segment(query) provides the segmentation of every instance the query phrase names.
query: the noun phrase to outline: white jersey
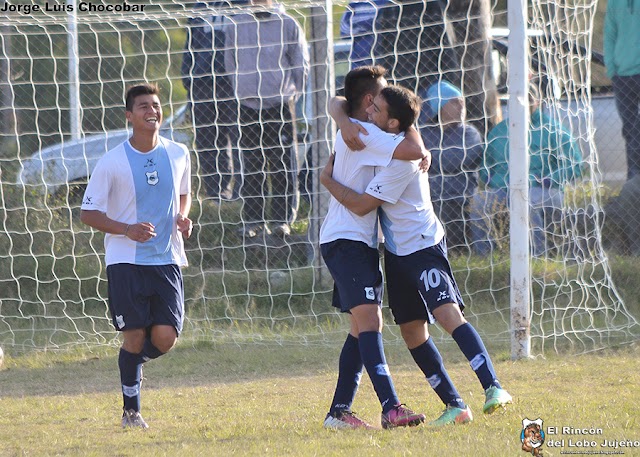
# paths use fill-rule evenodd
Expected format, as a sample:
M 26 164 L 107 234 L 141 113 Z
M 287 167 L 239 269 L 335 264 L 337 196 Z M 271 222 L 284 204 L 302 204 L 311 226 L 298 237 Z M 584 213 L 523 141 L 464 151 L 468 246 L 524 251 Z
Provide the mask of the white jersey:
M 398 144 L 404 139 L 404 135 L 391 135 L 381 130 L 373 124 L 362 122 L 352 119 L 352 122 L 360 122 L 369 134 L 360 136 L 365 145 L 365 149 L 361 151 L 352 151 L 345 144 L 340 131 L 338 132 L 334 149 L 335 155 L 335 161 L 333 171 L 333 179 L 361 194 L 365 191 L 367 185 L 373 179 L 376 166 L 384 167 L 388 165 Z M 375 211 L 361 217 L 351 212 L 331 196 L 328 211 L 321 228 L 320 235 L 320 243 L 324 244 L 339 239 L 344 239 L 363 242 L 372 247 L 377 247 L 377 216 Z
M 99 161 L 90 178 L 82 204 L 82 210 L 96 210 L 104 213 L 111 219 L 129 224 L 141 222 L 150 222 L 155 226 L 156 236 L 143 243 L 139 243 L 119 234 L 105 234 L 105 263 L 109 265 L 121 263 L 127 263 L 139 265 L 162 265 L 175 264 L 181 266 L 187 265 L 183 239 L 177 228 L 177 215 L 180 209 L 180 195 L 187 195 L 191 192 L 190 165 L 190 157 L 187 148 L 183 145 L 161 137 L 157 146 L 146 154 L 136 150 L 127 141 L 107 152 Z
M 441 241 L 444 236 L 444 228 L 435 214 L 431 201 L 428 174 L 419 171 L 419 161 L 412 162 L 396 160 L 392 160 L 388 167 L 376 167 L 375 178 L 367 185 L 366 193 L 385 202 L 381 205 L 379 213 L 381 226 L 385 239 L 385 248 L 395 255 L 404 256 L 435 245 Z

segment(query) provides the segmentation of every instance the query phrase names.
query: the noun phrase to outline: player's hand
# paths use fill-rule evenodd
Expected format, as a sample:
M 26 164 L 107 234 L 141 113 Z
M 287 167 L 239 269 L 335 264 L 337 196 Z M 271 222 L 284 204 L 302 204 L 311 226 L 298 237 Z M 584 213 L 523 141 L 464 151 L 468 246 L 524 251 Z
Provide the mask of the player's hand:
M 320 179 L 321 183 L 326 186 L 326 184 L 325 183 L 327 179 L 332 178 L 334 164 L 335 158 L 335 153 L 333 153 L 329 158 L 328 162 L 327 163 L 321 172 Z
M 139 222 L 141 223 L 131 224 L 127 231 L 126 236 L 132 240 L 138 242 L 145 242 L 156 236 L 155 227 L 152 223 L 148 222 Z
M 354 122 L 350 121 L 344 123 L 340 125 L 340 129 L 342 137 L 346 144 L 351 150 L 355 151 L 359 151 L 365 148 L 365 144 L 360 137 L 361 132 L 364 135 L 368 135 L 367 131 L 361 124 Z
M 425 155 L 419 164 L 419 170 L 424 173 L 426 173 L 429 169 L 431 165 L 432 156 L 431 155 L 430 151 L 429 151 L 425 149 Z
M 177 223 L 178 229 L 182 234 L 184 239 L 188 239 L 191 235 L 193 228 L 193 224 L 191 220 L 187 217 L 183 216 L 182 214 L 178 214 L 177 219 Z

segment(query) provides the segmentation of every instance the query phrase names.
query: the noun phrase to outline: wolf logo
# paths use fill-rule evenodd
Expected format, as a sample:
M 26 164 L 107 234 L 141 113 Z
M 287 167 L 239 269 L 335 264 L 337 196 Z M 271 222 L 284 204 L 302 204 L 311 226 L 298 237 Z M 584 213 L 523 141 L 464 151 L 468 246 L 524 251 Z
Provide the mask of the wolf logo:
M 150 172 L 145 172 L 148 184 L 153 186 L 157 185 L 158 181 L 159 181 L 157 169 L 156 171 Z
M 522 422 L 523 428 L 521 433 L 522 451 L 528 452 L 537 457 L 542 455 L 542 450 L 540 448 L 544 442 L 545 436 L 543 429 L 543 420 L 539 418 L 533 421 L 525 418 Z

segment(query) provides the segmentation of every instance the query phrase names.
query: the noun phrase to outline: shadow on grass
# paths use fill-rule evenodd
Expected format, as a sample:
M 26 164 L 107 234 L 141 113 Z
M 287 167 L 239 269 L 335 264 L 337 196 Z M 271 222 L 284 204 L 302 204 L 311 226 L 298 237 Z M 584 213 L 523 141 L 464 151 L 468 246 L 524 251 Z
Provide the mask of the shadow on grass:
M 333 344 L 306 346 L 289 344 L 279 345 L 272 343 L 259 344 L 211 343 L 182 344 L 163 357 L 145 364 L 144 371 L 143 390 L 179 387 L 194 387 L 238 383 L 284 377 L 297 378 L 329 373 L 337 373 L 338 358 L 346 332 Z M 72 349 L 68 351 L 31 353 L 8 359 L 0 373 L 0 397 L 45 396 L 71 396 L 95 393 L 119 392 L 118 347 L 101 347 L 91 350 Z M 389 342 L 384 345 L 387 359 L 392 371 L 406 368 L 418 370 L 405 346 L 391 335 L 384 335 Z M 455 344 L 449 341 L 442 341 L 438 343 L 448 365 L 468 364 Z M 496 361 L 508 358 L 508 354 L 494 345 L 489 345 Z

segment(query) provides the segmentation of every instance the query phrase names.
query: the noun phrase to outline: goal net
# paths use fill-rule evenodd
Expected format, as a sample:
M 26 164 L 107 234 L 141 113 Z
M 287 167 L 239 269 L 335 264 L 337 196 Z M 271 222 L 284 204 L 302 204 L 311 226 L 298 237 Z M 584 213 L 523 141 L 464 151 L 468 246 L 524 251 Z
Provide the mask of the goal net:
M 332 145 L 333 132 L 326 113 L 326 99 L 359 58 L 351 51 L 362 38 L 370 42 L 363 55 L 389 69 L 389 78 L 424 95 L 432 84 L 446 80 L 461 89 L 467 103 L 468 119 L 484 141 L 499 120 L 508 91 L 500 68 L 506 69 L 506 39 L 490 27 L 505 17 L 503 11 L 489 11 L 489 3 L 450 2 L 446 10 L 438 10 L 439 3 L 406 1 L 372 3 L 371 30 L 356 28 L 356 10 L 346 2 L 287 1 L 282 6 L 305 30 L 310 56 L 306 85 L 294 104 L 284 103 L 275 122 L 293 127 L 273 145 L 263 136 L 267 123 L 242 118 L 243 99 L 224 83 L 243 73 L 220 74 L 219 66 L 230 44 L 215 42 L 223 27 L 236 24 L 241 13 L 260 14 L 261 9 L 242 5 L 161 0 L 146 1 L 141 11 L 117 11 L 115 2 L 103 0 L 69 10 L 12 12 L 0 18 L 0 182 L 0 346 L 10 350 L 53 349 L 79 345 L 117 344 L 108 311 L 103 236 L 79 222 L 80 202 L 90 173 L 105 152 L 128 138 L 123 99 L 128 86 L 144 81 L 159 83 L 165 116 L 161 134 L 187 144 L 192 153 L 194 235 L 185 245 L 190 265 L 185 269 L 186 319 L 182 342 L 215 341 L 321 344 L 342 340 L 348 321 L 331 306 L 332 283 L 319 256 L 317 237 L 329 197 L 318 184 L 318 174 Z M 579 177 L 562 183 L 560 205 L 543 213 L 543 249 L 532 258 L 531 329 L 534 353 L 569 350 L 583 352 L 637 339 L 639 326 L 612 278 L 611 265 L 602 245 L 602 175 L 599 170 L 590 98 L 592 33 L 597 6 L 536 2 L 530 14 L 533 73 L 545 114 L 569 131 L 579 146 Z M 461 226 L 462 239 L 449 233 L 452 265 L 467 306 L 466 315 L 491 345 L 508 348 L 510 336 L 508 208 L 498 202 L 480 205 L 480 212 L 446 213 L 451 196 L 432 188 L 434 203 L 449 232 Z M 430 174 L 469 183 L 484 164 L 483 160 L 452 173 L 437 162 Z M 438 147 L 445 143 L 446 125 L 423 115 L 419 126 L 432 131 Z M 472 225 L 486 223 L 486 238 L 473 238 Z M 388 315 L 387 340 L 401 340 Z M 475 245 L 490 240 L 490 252 L 478 253 Z M 290 234 L 277 232 L 284 221 L 290 224 Z M 266 99 L 258 99 L 255 109 L 267 106 Z M 332 24 L 336 42 L 326 38 Z M 246 141 L 257 145 L 250 157 Z M 342 22 L 344 12 L 355 13 Z

